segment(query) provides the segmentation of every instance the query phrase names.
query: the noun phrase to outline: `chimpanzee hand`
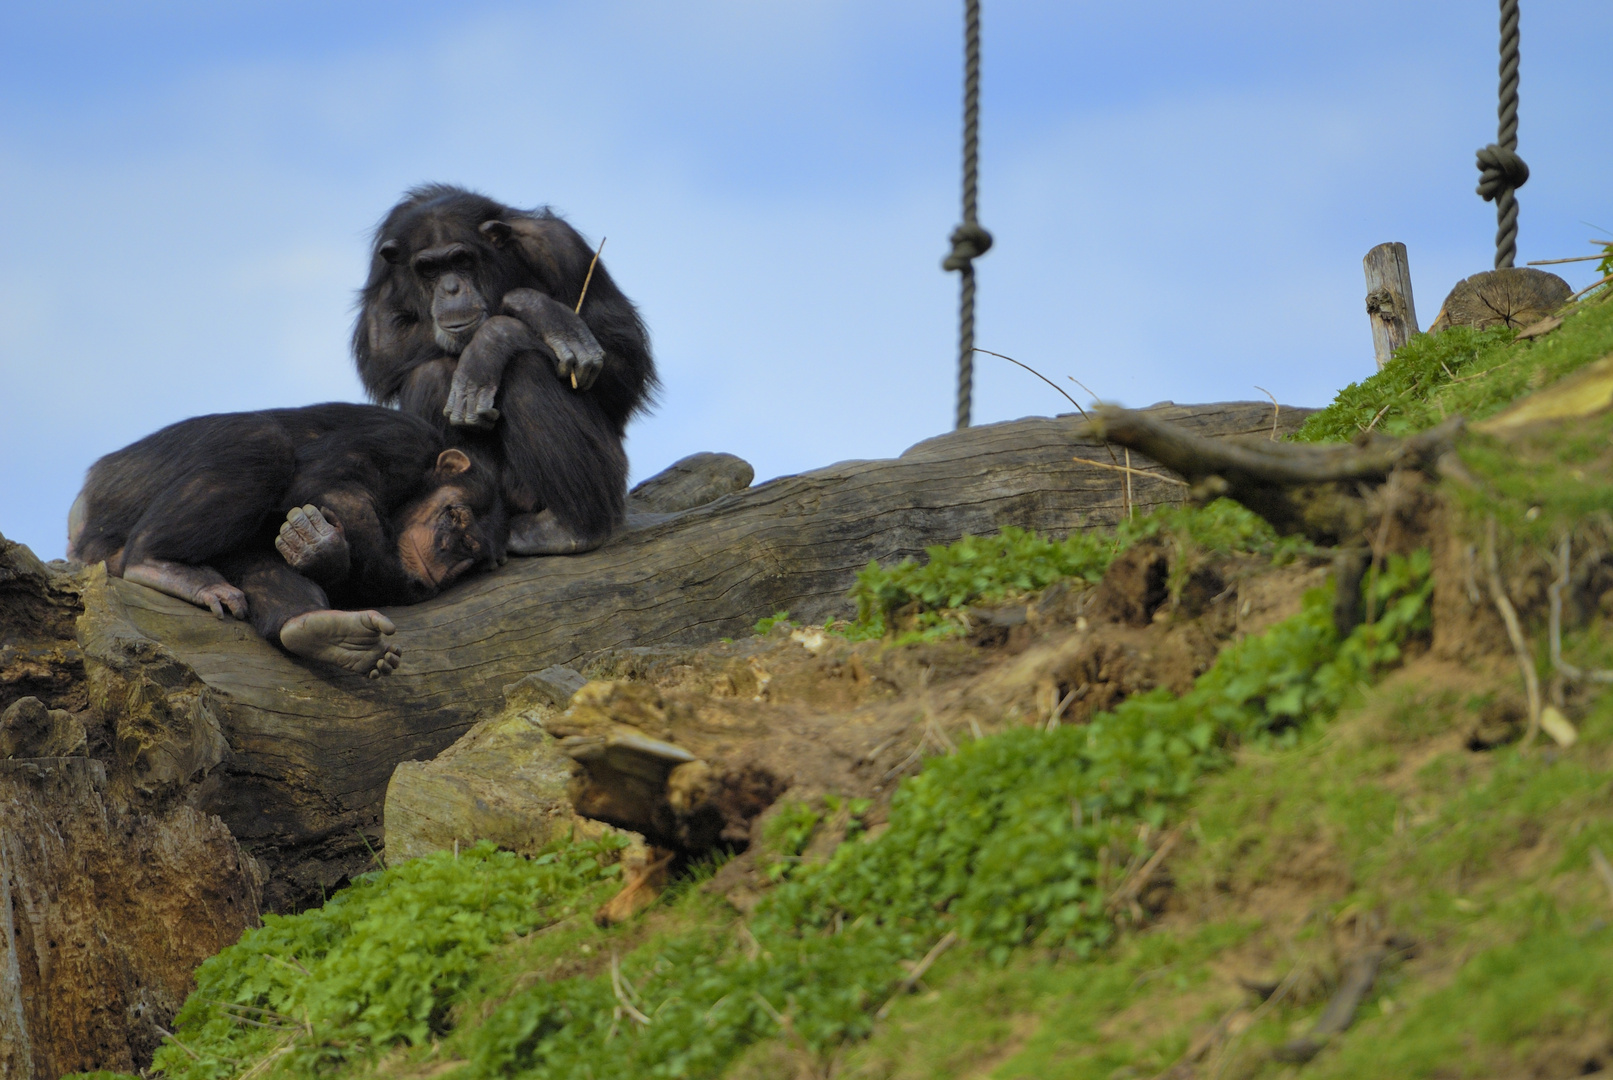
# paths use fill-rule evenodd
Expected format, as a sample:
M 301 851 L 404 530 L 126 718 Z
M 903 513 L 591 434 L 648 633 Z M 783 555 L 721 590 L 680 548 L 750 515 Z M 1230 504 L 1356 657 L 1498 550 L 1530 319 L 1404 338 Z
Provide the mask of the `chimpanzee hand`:
M 519 319 L 501 315 L 486 319 L 460 354 L 443 411 L 451 425 L 490 430 L 501 415 L 495 404 L 504 369 L 510 358 L 518 352 L 537 348 L 538 341 L 530 329 Z
M 454 374 L 443 412 L 452 425 L 486 430 L 493 427 L 500 415 L 494 403 L 498 389 L 497 383 L 491 385 L 475 383 L 461 367 Z
M 602 370 L 605 353 L 585 321 L 567 306 L 536 290 L 530 289 L 515 289 L 505 293 L 502 302 L 503 309 L 518 318 L 535 332 L 555 356 L 557 376 L 568 381 L 575 390 L 586 390 L 591 387 Z
M 334 584 L 345 579 L 350 569 L 351 554 L 340 521 L 330 509 L 306 505 L 290 510 L 275 540 L 275 546 L 292 568 L 322 584 Z

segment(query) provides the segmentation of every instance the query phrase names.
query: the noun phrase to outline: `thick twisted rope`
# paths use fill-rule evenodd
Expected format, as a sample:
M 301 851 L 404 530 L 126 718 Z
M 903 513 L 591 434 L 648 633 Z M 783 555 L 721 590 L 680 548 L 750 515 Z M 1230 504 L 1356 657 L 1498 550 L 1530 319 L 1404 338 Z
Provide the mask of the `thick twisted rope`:
M 972 261 L 991 248 L 992 236 L 977 222 L 980 52 L 980 0 L 965 0 L 966 39 L 963 148 L 962 222 L 951 234 L 952 250 L 942 263 L 943 269 L 960 271 L 959 368 L 956 427 L 961 430 L 970 424 L 974 343 L 975 280 Z
M 1498 140 L 1477 152 L 1477 163 L 1482 176 L 1476 192 L 1485 200 L 1496 202 L 1497 222 L 1495 268 L 1512 268 L 1516 254 L 1518 206 L 1515 192 L 1529 179 L 1529 168 L 1518 155 L 1519 51 L 1519 0 L 1501 0 L 1498 123 Z

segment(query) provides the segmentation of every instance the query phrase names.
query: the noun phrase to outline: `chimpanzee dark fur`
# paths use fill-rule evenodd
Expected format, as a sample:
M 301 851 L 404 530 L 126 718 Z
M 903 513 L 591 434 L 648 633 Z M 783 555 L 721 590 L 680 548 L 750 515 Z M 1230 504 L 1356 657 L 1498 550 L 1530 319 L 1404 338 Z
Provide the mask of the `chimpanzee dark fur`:
M 69 558 L 87 564 L 105 559 L 113 576 L 152 560 L 213 569 L 246 594 L 252 626 L 273 642 L 287 619 L 314 610 L 417 602 L 434 595 L 439 585 L 410 574 L 400 562 L 398 536 L 403 512 L 446 488 L 461 517 L 441 530 L 439 559 L 490 565 L 496 550 L 494 536 L 504 525 L 495 474 L 474 465 L 447 477 L 437 467 L 446 444 L 440 431 L 416 417 L 370 405 L 335 403 L 298 408 L 203 416 L 178 422 L 98 460 L 90 469 L 69 523 Z M 292 569 L 274 545 L 289 511 L 308 505 L 327 509 L 345 541 L 349 556 L 335 573 L 307 576 Z
M 656 379 L 648 338 L 638 313 L 601 262 L 594 268 L 579 317 L 573 314 L 595 253 L 574 229 L 546 208 L 522 212 L 453 185 L 426 185 L 410 191 L 379 225 L 352 343 L 360 377 L 373 399 L 440 425 L 458 445 L 492 455 L 501 470 L 504 500 L 511 515 L 532 515 L 547 510 L 565 544 L 521 548 L 521 517 L 512 517 L 512 550 L 523 555 L 585 549 L 602 544 L 624 517 L 627 464 L 622 442 L 626 424 L 655 391 Z M 449 422 L 456 377 L 469 394 L 482 388 L 481 413 Z

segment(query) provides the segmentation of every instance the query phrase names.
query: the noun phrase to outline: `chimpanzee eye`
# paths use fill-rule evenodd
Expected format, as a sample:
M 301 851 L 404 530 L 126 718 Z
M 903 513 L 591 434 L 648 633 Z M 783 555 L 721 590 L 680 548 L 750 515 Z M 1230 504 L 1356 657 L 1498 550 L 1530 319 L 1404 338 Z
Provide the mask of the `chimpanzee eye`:
M 450 265 L 454 270 L 462 272 L 467 272 L 472 269 L 474 261 L 470 253 L 466 251 L 458 251 L 450 258 Z

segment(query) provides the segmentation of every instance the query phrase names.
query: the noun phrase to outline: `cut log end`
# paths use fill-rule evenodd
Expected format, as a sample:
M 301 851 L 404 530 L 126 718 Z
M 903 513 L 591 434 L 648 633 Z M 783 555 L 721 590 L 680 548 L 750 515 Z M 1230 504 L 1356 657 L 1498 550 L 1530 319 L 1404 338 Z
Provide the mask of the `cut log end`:
M 1437 333 L 1454 325 L 1483 329 L 1498 326 L 1525 328 L 1548 317 L 1570 299 L 1573 291 L 1564 279 L 1554 274 L 1536 269 L 1526 267 L 1492 270 L 1475 274 L 1458 283 L 1450 292 L 1428 332 Z

